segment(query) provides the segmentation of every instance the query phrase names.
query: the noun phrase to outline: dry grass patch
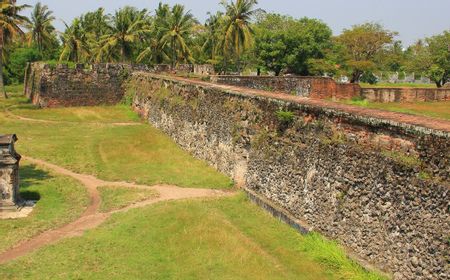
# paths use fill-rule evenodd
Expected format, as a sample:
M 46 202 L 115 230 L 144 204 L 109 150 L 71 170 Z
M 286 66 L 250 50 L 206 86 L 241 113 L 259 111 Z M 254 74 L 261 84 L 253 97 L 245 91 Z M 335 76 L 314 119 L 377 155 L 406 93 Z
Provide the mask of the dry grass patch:
M 111 186 L 106 186 L 104 187 L 99 187 L 98 189 L 100 193 L 101 199 L 100 212 L 106 213 L 124 208 L 131 204 L 151 199 L 155 199 L 159 196 L 157 192 L 153 190 L 137 189 L 123 187 Z

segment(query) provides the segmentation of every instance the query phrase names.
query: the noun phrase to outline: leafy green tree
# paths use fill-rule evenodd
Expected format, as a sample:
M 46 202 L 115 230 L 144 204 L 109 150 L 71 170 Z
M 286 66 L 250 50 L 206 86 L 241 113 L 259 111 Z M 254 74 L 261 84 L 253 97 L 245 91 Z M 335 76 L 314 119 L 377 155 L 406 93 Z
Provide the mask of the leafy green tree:
M 132 7 L 125 7 L 115 12 L 110 27 L 110 32 L 101 37 L 100 48 L 97 55 L 97 61 L 107 60 L 112 61 L 131 62 L 133 58 L 133 53 L 134 45 L 140 41 L 149 28 L 146 24 L 146 19 L 147 11 L 145 10 L 139 11 Z
M 42 57 L 39 51 L 36 47 L 21 46 L 21 44 L 14 47 L 11 51 L 8 58 L 8 62 L 5 68 L 7 73 L 5 81 L 6 81 L 6 84 L 15 84 L 23 82 L 24 78 L 25 69 L 28 62 L 39 61 Z
M 326 65 L 328 63 L 330 68 L 334 68 L 333 63 L 329 63 L 324 60 L 326 56 L 326 52 L 331 49 L 332 45 L 331 40 L 331 29 L 325 24 L 319 20 L 304 18 L 297 20 L 291 17 L 274 14 L 266 14 L 255 26 L 255 53 L 262 66 L 278 75 L 283 70 L 292 73 L 303 75 L 309 75 L 314 71 L 322 71 Z
M 350 72 L 351 82 L 359 82 L 361 77 L 364 73 L 373 71 L 376 67 L 376 57 L 387 47 L 393 43 L 393 38 L 397 33 L 384 29 L 380 24 L 374 23 L 366 23 L 359 25 L 355 25 L 350 29 L 345 29 L 341 35 L 337 37 L 337 42 L 344 46 L 347 63 L 346 61 L 346 66 Z
M 162 46 L 168 46 L 170 49 L 171 63 L 173 68 L 180 60 L 192 60 L 191 52 L 188 43 L 192 30 L 194 26 L 197 22 L 193 15 L 189 11 L 185 12 L 185 7 L 182 5 L 174 5 L 165 21 L 163 21 L 162 25 L 159 30 L 162 36 L 161 39 Z
M 62 61 L 72 61 L 77 63 L 82 62 L 88 61 L 91 54 L 90 49 L 88 42 L 88 35 L 82 27 L 80 18 L 75 18 L 70 26 L 65 23 L 66 29 L 61 38 L 62 43 L 63 47 L 59 60 Z
M 52 23 L 55 19 L 53 12 L 48 9 L 48 6 L 42 5 L 39 1 L 35 6 L 32 12 L 29 25 L 27 27 L 29 30 L 27 37 L 29 45 L 34 43 L 37 47 L 39 52 L 42 56 L 44 47 L 48 47 L 54 44 L 55 40 L 55 29 Z
M 445 31 L 441 34 L 425 39 L 425 41 L 420 41 L 410 49 L 410 51 L 407 68 L 411 71 L 421 73 L 430 78 L 438 87 L 442 87 L 445 83 L 450 81 L 450 29 L 449 31 Z
M 1 0 L 0 3 L 0 88 L 3 92 L 4 99 L 8 97 L 6 91 L 4 87 L 3 72 L 4 52 L 4 47 L 11 43 L 16 38 L 24 37 L 24 33 L 21 27 L 28 23 L 28 18 L 19 14 L 25 9 L 29 7 L 28 5 L 16 5 L 16 0 Z
M 227 0 L 223 0 L 221 3 L 225 9 L 224 27 L 223 48 L 225 56 L 234 55 L 239 71 L 240 58 L 243 53 L 253 45 L 253 36 L 254 32 L 251 25 L 251 21 L 257 14 L 259 10 L 254 9 L 258 2 L 257 0 L 236 0 L 236 3 L 232 0 L 229 4 Z

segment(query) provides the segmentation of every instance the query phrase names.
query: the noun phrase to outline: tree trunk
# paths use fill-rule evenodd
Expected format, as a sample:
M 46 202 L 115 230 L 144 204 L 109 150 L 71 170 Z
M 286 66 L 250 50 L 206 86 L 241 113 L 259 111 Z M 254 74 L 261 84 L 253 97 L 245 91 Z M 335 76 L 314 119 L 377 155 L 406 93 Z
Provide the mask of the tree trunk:
M 176 54 L 175 43 L 175 39 L 173 36 L 172 40 L 171 45 L 172 43 L 172 72 L 175 68 L 176 62 Z
M 8 97 L 4 84 L 3 75 L 3 30 L 4 29 L 0 28 L 0 89 L 3 93 L 4 98 L 7 99 Z

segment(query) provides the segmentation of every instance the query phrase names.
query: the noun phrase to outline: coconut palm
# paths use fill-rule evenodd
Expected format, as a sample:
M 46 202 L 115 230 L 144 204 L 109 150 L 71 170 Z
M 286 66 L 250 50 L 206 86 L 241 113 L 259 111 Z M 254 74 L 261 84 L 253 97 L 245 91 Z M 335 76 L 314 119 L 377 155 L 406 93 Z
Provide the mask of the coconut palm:
M 202 47 L 202 51 L 209 53 L 209 55 L 210 59 L 214 61 L 215 60 L 215 56 L 218 50 L 220 37 L 219 39 L 219 33 L 221 25 L 221 21 L 224 15 L 220 12 L 215 13 L 217 14 L 212 14 L 208 13 L 209 17 L 206 21 L 205 25 L 206 29 L 206 39 Z
M 125 7 L 122 9 L 118 10 L 112 18 L 112 22 L 110 28 L 110 32 L 102 37 L 100 44 L 100 48 L 97 54 L 97 61 L 106 60 L 114 61 L 115 60 L 119 60 L 122 62 L 130 62 L 133 52 L 133 45 L 140 41 L 149 28 L 146 23 L 147 10 L 139 11 L 131 7 Z
M 155 11 L 155 15 L 153 20 L 150 26 L 151 26 L 150 31 L 146 33 L 145 43 L 147 47 L 142 50 L 137 58 L 137 62 L 142 62 L 145 58 L 158 64 L 163 63 L 164 60 L 169 59 L 168 51 L 162 39 L 164 35 L 162 28 L 163 26 L 167 25 L 166 22 L 171 12 L 169 4 L 164 4 L 160 2 L 157 9 Z
M 81 25 L 81 20 L 76 17 L 70 26 L 65 23 L 66 28 L 65 32 L 61 36 L 63 47 L 60 57 L 60 61 L 73 61 L 79 63 L 79 62 L 88 60 L 90 55 L 90 50 L 88 42 L 88 38 L 87 34 Z
M 256 15 L 259 10 L 254 8 L 257 3 L 257 0 L 236 0 L 236 2 L 232 1 L 229 3 L 225 0 L 221 3 L 225 8 L 226 12 L 225 17 L 225 26 L 223 42 L 224 54 L 235 54 L 237 64 L 239 65 L 240 56 L 246 49 L 250 48 L 253 40 L 253 31 L 251 27 L 251 20 Z
M 170 48 L 172 66 L 174 68 L 179 59 L 190 60 L 192 59 L 190 50 L 188 46 L 188 41 L 193 27 L 197 22 L 189 10 L 186 13 L 184 6 L 178 4 L 174 5 L 170 13 L 160 28 L 161 38 L 162 45 Z
M 11 42 L 15 39 L 19 37 L 24 37 L 24 32 L 20 27 L 28 23 L 28 19 L 24 16 L 20 15 L 23 10 L 29 7 L 28 5 L 16 5 L 16 0 L 0 0 L 0 88 L 3 92 L 3 96 L 6 98 L 8 97 L 4 87 L 3 72 L 4 48 L 7 44 Z
M 32 12 L 30 20 L 30 24 L 27 26 L 30 31 L 28 35 L 28 42 L 30 45 L 34 42 L 37 45 L 39 53 L 42 55 L 43 47 L 50 45 L 53 41 L 55 29 L 52 23 L 55 19 L 52 11 L 50 11 L 47 5 L 42 5 L 39 1 L 35 6 Z

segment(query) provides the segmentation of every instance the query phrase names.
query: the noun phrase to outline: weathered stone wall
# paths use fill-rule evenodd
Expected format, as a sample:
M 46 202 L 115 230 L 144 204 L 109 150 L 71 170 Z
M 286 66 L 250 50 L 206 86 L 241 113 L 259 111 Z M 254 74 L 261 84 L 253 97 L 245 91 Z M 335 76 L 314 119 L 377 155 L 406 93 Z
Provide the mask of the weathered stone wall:
M 303 97 L 307 97 L 319 99 L 348 99 L 360 95 L 360 87 L 356 84 L 337 84 L 332 78 L 318 77 L 290 76 L 280 76 L 276 77 L 270 76 L 212 76 L 211 81 L 215 83 L 249 88 L 270 91 L 281 92 Z
M 374 102 L 380 102 L 384 103 L 395 102 L 407 102 L 430 101 L 450 101 L 450 89 L 417 88 L 363 88 L 361 91 L 361 96 L 369 101 Z
M 122 100 L 124 93 L 123 84 L 133 70 L 137 70 L 142 71 L 146 67 L 121 64 L 99 64 L 90 66 L 90 69 L 85 69 L 84 65 L 77 65 L 76 69 L 71 69 L 66 65 L 59 65 L 55 67 L 39 63 L 33 63 L 28 66 L 26 71 L 25 86 L 25 95 L 31 99 L 33 103 L 42 107 L 92 106 L 99 105 L 111 105 L 116 104 Z
M 443 125 L 448 129 L 440 130 L 375 118 L 367 114 L 352 113 L 348 110 L 339 110 L 325 102 L 313 102 L 302 99 L 274 94 L 270 97 L 247 93 L 199 82 L 184 82 L 178 79 L 149 74 L 135 73 L 128 84 L 129 94 L 134 94 L 134 108 L 153 125 L 163 130 L 185 149 L 200 158 L 208 161 L 217 168 L 233 177 L 239 185 L 260 197 L 259 201 L 268 201 L 286 213 L 279 216 L 285 219 L 291 215 L 305 227 L 309 226 L 327 236 L 337 240 L 362 258 L 395 275 L 395 279 L 448 279 L 450 275 L 448 263 L 450 221 L 449 217 L 450 143 L 450 130 L 448 124 Z

